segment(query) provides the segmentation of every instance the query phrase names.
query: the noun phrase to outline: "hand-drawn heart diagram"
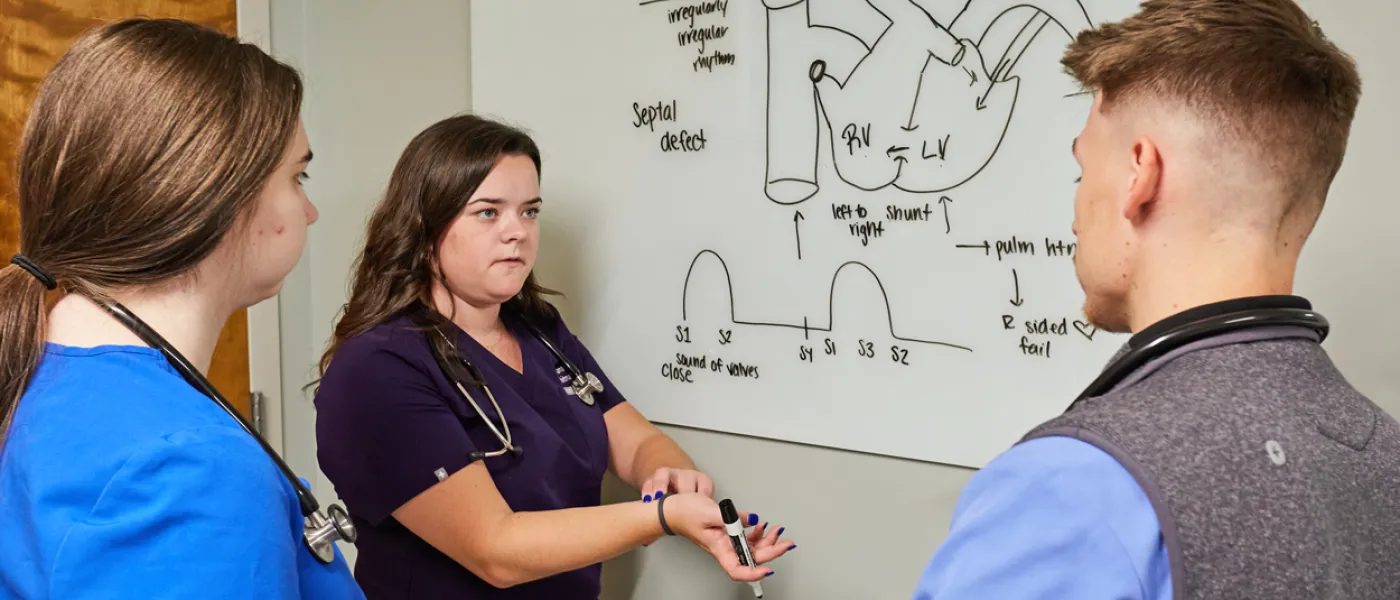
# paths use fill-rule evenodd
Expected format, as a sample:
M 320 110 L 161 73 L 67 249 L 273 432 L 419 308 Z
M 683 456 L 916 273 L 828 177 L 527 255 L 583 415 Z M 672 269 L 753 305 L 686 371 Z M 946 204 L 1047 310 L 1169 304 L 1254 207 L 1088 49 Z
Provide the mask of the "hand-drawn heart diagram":
M 858 189 L 873 190 L 892 185 L 907 192 L 930 193 L 951 190 L 976 176 L 994 157 L 1007 131 L 1018 98 L 1020 79 L 1011 74 L 1029 45 L 1052 22 L 1066 35 L 1093 24 L 1078 0 L 765 0 L 768 18 L 767 196 L 778 204 L 796 204 L 816 195 L 819 137 L 825 129 L 837 176 Z

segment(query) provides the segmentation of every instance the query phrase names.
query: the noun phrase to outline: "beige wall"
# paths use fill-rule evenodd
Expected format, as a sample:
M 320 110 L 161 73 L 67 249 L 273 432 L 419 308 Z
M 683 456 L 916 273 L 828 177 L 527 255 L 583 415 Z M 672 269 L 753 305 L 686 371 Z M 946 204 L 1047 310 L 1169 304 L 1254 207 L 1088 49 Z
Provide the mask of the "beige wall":
M 280 293 L 284 453 L 291 468 L 312 482 L 314 493 L 325 502 L 333 498 L 333 489 L 315 465 L 314 409 L 303 387 L 315 377 L 314 368 L 327 341 L 337 312 L 345 300 L 347 276 L 363 235 L 364 222 L 383 191 L 395 161 L 412 136 L 439 118 L 467 108 L 470 96 L 468 23 L 469 3 L 457 0 L 417 0 L 410 2 L 383 0 L 271 0 L 272 52 L 295 65 L 304 75 L 307 91 L 303 115 L 316 158 L 309 172 L 308 192 L 320 211 L 320 220 L 312 227 L 303 257 Z M 354 548 L 344 545 L 347 555 L 353 559 Z

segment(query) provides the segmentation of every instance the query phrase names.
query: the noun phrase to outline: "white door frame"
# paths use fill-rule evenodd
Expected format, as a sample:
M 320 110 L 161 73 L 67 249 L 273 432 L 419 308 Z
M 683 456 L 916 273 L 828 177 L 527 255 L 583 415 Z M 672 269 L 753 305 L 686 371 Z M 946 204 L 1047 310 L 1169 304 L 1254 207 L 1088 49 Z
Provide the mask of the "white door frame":
M 278 297 L 273 297 L 247 309 L 250 390 L 255 394 L 261 394 L 262 401 L 259 407 L 262 436 L 275 451 L 282 455 L 284 449 L 282 403 L 282 380 L 280 348 L 280 314 Z M 270 0 L 236 0 L 238 37 L 271 53 L 271 11 Z

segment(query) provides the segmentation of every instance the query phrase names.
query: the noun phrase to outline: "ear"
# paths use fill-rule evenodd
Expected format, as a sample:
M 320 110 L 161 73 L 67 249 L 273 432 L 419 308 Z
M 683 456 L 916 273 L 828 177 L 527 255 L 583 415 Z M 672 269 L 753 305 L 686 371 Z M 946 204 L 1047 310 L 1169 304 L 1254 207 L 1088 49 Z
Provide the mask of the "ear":
M 1161 158 L 1157 147 L 1151 138 L 1144 136 L 1135 140 L 1131 149 L 1130 180 L 1123 209 L 1125 218 L 1136 225 L 1142 223 L 1151 213 L 1155 206 L 1161 180 L 1162 166 Z

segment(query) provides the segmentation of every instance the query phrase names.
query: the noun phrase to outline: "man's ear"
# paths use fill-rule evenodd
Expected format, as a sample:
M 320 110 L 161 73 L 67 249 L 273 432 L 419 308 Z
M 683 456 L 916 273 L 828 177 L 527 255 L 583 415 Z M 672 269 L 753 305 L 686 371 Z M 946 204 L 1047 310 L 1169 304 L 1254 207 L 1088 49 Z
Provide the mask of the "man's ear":
M 1144 136 L 1134 141 L 1131 149 L 1130 180 L 1123 208 L 1125 218 L 1135 224 L 1140 224 L 1151 214 L 1158 196 L 1162 170 L 1162 161 L 1157 147 L 1151 138 Z

